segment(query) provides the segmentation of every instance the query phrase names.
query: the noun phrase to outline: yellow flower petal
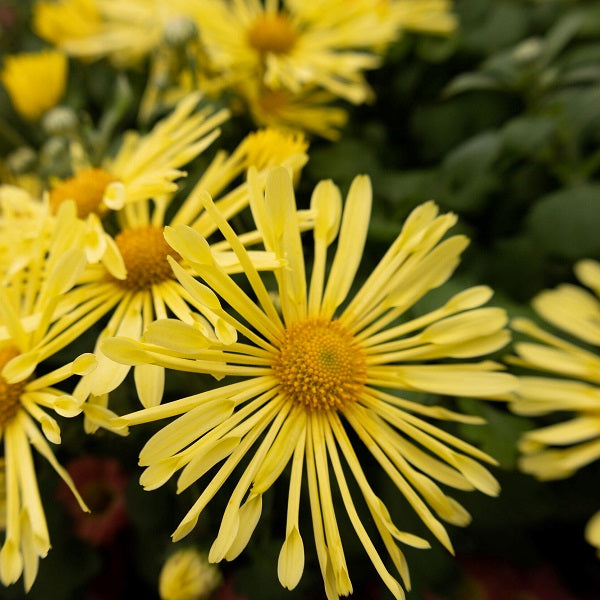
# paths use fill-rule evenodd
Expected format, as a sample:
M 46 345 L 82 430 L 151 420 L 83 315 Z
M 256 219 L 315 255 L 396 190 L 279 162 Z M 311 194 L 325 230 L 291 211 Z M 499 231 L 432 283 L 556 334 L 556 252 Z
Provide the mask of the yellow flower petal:
M 202 452 L 197 448 L 192 458 L 185 466 L 182 470 L 177 482 L 177 492 L 179 493 L 190 486 L 215 465 L 222 460 L 228 457 L 239 444 L 242 439 L 238 436 L 229 435 L 205 447 Z
M 279 580 L 282 586 L 290 590 L 294 589 L 298 584 L 304 570 L 305 558 L 303 541 L 299 531 L 295 525 L 289 532 L 286 537 L 279 554 L 277 571 Z
M 165 347 L 180 353 L 193 355 L 211 346 L 213 342 L 194 326 L 187 324 L 175 319 L 160 319 L 149 324 L 144 334 L 144 340 L 149 343 Z
M 147 408 L 159 405 L 163 397 L 164 385 L 164 368 L 155 365 L 146 364 L 134 366 L 134 379 L 138 396 L 143 406 Z
M 594 515 L 588 522 L 585 529 L 585 537 L 588 542 L 595 547 L 600 548 L 600 511 L 594 514 Z
M 235 538 L 229 547 L 225 555 L 225 559 L 229 561 L 234 560 L 246 547 L 255 528 L 260 518 L 262 510 L 262 494 L 254 495 L 253 493 L 244 504 L 240 507 L 239 514 L 239 526 Z
M 342 220 L 336 253 L 331 268 L 322 303 L 320 315 L 330 318 L 336 309 L 346 297 L 350 289 L 360 262 L 366 238 L 370 217 L 372 198 L 372 191 L 369 178 L 365 176 L 357 176 L 352 183 L 347 198 Z

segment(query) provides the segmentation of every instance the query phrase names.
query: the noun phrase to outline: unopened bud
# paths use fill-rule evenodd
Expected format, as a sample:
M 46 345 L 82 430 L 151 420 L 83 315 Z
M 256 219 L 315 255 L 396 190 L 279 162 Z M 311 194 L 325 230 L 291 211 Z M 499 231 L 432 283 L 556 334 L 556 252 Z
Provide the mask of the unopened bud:
M 198 29 L 196 23 L 188 17 L 181 16 L 172 18 L 166 23 L 164 31 L 164 38 L 167 44 L 174 47 L 178 47 L 183 46 L 197 37 L 198 33 Z
M 62 106 L 57 106 L 46 113 L 42 120 L 42 126 L 45 132 L 50 135 L 63 135 L 75 129 L 78 123 L 78 120 L 74 110 L 68 107 Z

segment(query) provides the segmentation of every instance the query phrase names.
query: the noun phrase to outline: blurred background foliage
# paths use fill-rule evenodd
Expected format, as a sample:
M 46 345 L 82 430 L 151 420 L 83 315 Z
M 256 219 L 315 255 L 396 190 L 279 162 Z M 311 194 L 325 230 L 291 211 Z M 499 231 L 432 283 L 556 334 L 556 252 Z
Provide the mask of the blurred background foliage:
M 538 291 L 572 279 L 572 264 L 583 257 L 600 257 L 600 6 L 597 0 L 455 0 L 459 29 L 449 38 L 406 35 L 389 50 L 383 68 L 368 74 L 377 100 L 354 109 L 339 141 L 312 140 L 308 163 L 298 189 L 299 203 L 305 207 L 316 181 L 331 177 L 345 192 L 356 173 L 370 174 L 376 197 L 363 270 L 365 276 L 397 234 L 410 209 L 430 198 L 460 216 L 458 227 L 473 240 L 453 280 L 414 309 L 424 311 L 444 296 L 473 283 L 485 283 L 497 290 L 493 300 L 513 316 L 530 314 L 529 301 Z M 498 459 L 500 466 L 494 471 L 503 488 L 499 498 L 491 499 L 478 494 L 457 495 L 474 517 L 470 527 L 452 530 L 456 559 L 435 543 L 429 551 L 406 550 L 413 581 L 409 600 L 595 600 L 600 597 L 600 567 L 593 550 L 583 539 L 584 523 L 599 506 L 600 464 L 591 465 L 568 480 L 542 484 L 516 471 L 516 440 L 533 422 L 510 414 L 502 405 L 457 399 L 459 408 L 486 418 L 488 426 L 457 426 L 459 434 Z M 157 598 L 156 584 L 159 568 L 172 550 L 169 535 L 199 492 L 196 486 L 177 497 L 173 484 L 145 493 L 138 484 L 137 454 L 153 427 L 135 428 L 125 440 L 106 432 L 87 438 L 78 423 L 63 424 L 62 464 L 88 454 L 96 460 L 117 460 L 129 483 L 98 492 L 98 512 L 109 506 L 114 495 L 125 495 L 127 519 L 109 541 L 96 546 L 77 535 L 69 511 L 58 499 L 47 515 L 54 545 L 29 596 L 34 600 L 123 599 L 135 594 L 148 600 Z M 313 548 L 307 543 L 307 565 L 302 582 L 292 593 L 280 588 L 275 567 L 286 522 L 280 510 L 287 489 L 282 484 L 269 494 L 261 522 L 246 552 L 235 561 L 221 566 L 228 585 L 217 593 L 216 599 L 320 599 L 322 584 Z M 87 109 L 90 130 L 109 146 L 126 127 L 136 127 L 136 105 L 146 78 L 143 68 L 114 75 L 113 68 L 101 61 L 90 66 L 71 61 L 67 104 Z M 0 1 L 0 53 L 39 48 L 43 44 L 28 29 L 30 3 L 20 0 Z M 0 122 L 0 154 L 8 157 L 20 146 L 39 148 L 42 168 L 45 155 L 56 170 L 61 148 L 42 131 L 15 119 Z M 344 541 L 356 599 L 388 599 L 390 593 L 380 588 L 357 540 L 349 533 Z M 382 474 L 375 483 L 398 524 L 417 534 L 424 528 Z M 210 547 L 228 495 L 223 493 L 206 509 L 194 533 L 181 543 Z M 250 127 L 240 116 L 226 125 L 218 145 L 231 149 Z M 50 506 L 59 489 L 56 474 L 40 460 L 40 486 Z M 177 373 L 168 380 L 172 397 L 203 386 L 199 378 Z M 0 598 L 17 599 L 24 594 L 19 584 L 0 591 Z M 12 112 L 4 91 L 0 90 L 1 115 Z M 123 408 L 129 405 L 127 387 L 115 391 Z

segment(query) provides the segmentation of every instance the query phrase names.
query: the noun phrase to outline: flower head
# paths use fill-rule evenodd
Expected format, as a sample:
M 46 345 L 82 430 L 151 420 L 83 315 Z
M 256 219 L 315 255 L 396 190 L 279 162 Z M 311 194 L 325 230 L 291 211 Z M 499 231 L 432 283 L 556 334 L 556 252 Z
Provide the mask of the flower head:
M 298 519 L 302 480 L 305 472 L 318 559 L 329 598 L 352 592 L 331 490 L 331 467 L 351 524 L 380 576 L 397 599 L 404 596 L 398 580 L 388 571 L 357 510 L 346 477 L 350 469 L 382 541 L 406 586 L 410 585 L 407 567 L 397 541 L 421 548 L 429 546 L 425 540 L 399 530 L 370 483 L 348 430 L 352 431 L 392 480 L 400 493 L 444 546 L 453 548 L 441 520 L 463 526 L 471 520 L 466 510 L 441 490 L 437 482 L 459 489 L 498 494 L 498 483 L 478 461 L 495 463 L 488 455 L 425 421 L 424 417 L 469 422 L 481 421 L 438 406 L 429 406 L 402 397 L 402 391 L 483 397 L 503 395 L 514 387 L 515 379 L 494 362 L 467 360 L 499 349 L 507 343 L 506 316 L 502 309 L 480 307 L 491 297 L 491 289 L 481 285 L 458 293 L 438 309 L 418 317 L 401 319 L 417 300 L 449 279 L 468 240 L 462 234 L 440 241 L 456 219 L 452 214 L 440 216 L 433 201 L 422 205 L 409 216 L 402 231 L 363 286 L 350 298 L 367 233 L 371 202 L 371 186 L 367 176 L 354 179 L 342 216 L 340 192 L 330 180 L 319 183 L 312 196 L 312 209 L 315 213 L 314 256 L 309 286 L 290 176 L 285 169 L 277 168 L 268 172 L 264 194 L 254 169 L 249 172 L 252 212 L 266 249 L 285 261 L 274 273 L 279 301 L 275 306 L 266 283 L 252 263 L 245 248 L 207 194 L 202 195 L 204 206 L 237 256 L 252 291 L 252 297 L 217 263 L 204 237 L 187 227 L 167 227 L 164 237 L 209 287 L 200 284 L 181 268 L 174 269 L 179 282 L 200 302 L 206 302 L 241 338 L 228 344 L 209 337 L 196 325 L 172 319 L 160 320 L 148 326 L 142 341 L 120 338 L 104 340 L 102 348 L 111 358 L 127 364 L 149 363 L 179 370 L 237 377 L 237 382 L 118 418 L 120 425 L 132 425 L 180 415 L 151 438 L 140 452 L 140 464 L 146 467 L 139 481 L 149 490 L 160 486 L 179 470 L 178 491 L 186 489 L 217 464 L 222 463 L 172 536 L 175 542 L 192 531 L 201 512 L 245 457 L 249 459 L 239 475 L 208 558 L 213 562 L 233 559 L 245 548 L 261 515 L 262 498 L 291 462 L 286 532 L 278 563 L 279 581 L 290 590 L 298 584 L 304 568 L 304 544 Z M 337 249 L 326 279 L 327 250 L 337 237 Z M 219 297 L 231 307 L 231 313 L 221 309 Z
M 354 103 L 362 103 L 369 97 L 370 91 L 363 74 L 365 70 L 376 68 L 380 62 L 379 49 L 384 47 L 396 37 L 396 27 L 391 19 L 380 19 L 370 0 L 347 2 L 332 0 L 309 3 L 290 0 L 263 3 L 247 1 L 232 3 L 223 0 L 212 0 L 202 4 L 199 14 L 200 33 L 211 63 L 216 71 L 226 74 L 232 84 L 249 80 L 274 89 L 283 88 L 298 94 L 305 86 L 318 87 Z
M 100 167 L 82 165 L 71 177 L 54 181 L 49 193 L 50 208 L 55 211 L 64 200 L 75 200 L 80 218 L 84 218 L 91 214 L 103 216 L 110 210 L 120 210 L 127 204 L 138 203 L 154 197 L 159 198 L 166 195 L 172 196 L 178 189 L 175 181 L 186 173 L 180 169 L 204 151 L 220 133 L 219 126 L 227 119 L 228 113 L 225 109 L 213 113 L 209 107 L 195 112 L 200 96 L 196 93 L 188 96 L 180 102 L 172 113 L 158 122 L 148 134 L 142 135 L 133 131 L 127 132 L 119 149 L 114 157 L 105 157 Z
M 310 134 L 333 140 L 338 139 L 340 130 L 347 123 L 348 115 L 346 110 L 334 104 L 336 97 L 328 91 L 308 87 L 302 91 L 294 93 L 288 90 L 281 88 L 274 89 L 251 81 L 247 81 L 240 84 L 237 88 L 255 122 L 264 126 L 275 127 L 287 130 L 295 130 L 304 131 Z
M 4 65 L 0 74 L 0 80 L 6 89 L 13 105 L 18 113 L 24 118 L 31 121 L 37 120 L 48 110 L 55 106 L 61 99 L 65 90 L 67 75 L 67 58 L 65 54 L 58 51 L 46 49 L 36 53 L 25 53 L 6 56 L 4 60 Z M 44 93 L 39 93 L 42 88 Z
M 565 413 L 567 420 L 524 433 L 520 446 L 523 455 L 520 462 L 520 468 L 542 480 L 560 479 L 571 476 L 579 469 L 600 458 L 600 357 L 598 350 L 600 343 L 600 263 L 585 259 L 576 264 L 575 272 L 579 280 L 594 292 L 593 294 L 578 285 L 563 284 L 555 289 L 543 291 L 533 301 L 533 307 L 544 320 L 581 343 L 576 343 L 543 329 L 530 320 L 516 319 L 513 323 L 513 328 L 534 340 L 515 343 L 516 356 L 510 359 L 513 364 L 550 373 L 551 376 L 521 376 L 517 399 L 511 406 L 515 412 L 528 415 L 544 415 L 556 412 Z M 588 524 L 585 538 L 600 550 L 600 518 L 597 514 Z
M 49 371 L 45 362 L 77 337 L 78 332 L 63 303 L 64 294 L 73 286 L 85 267 L 86 261 L 83 249 L 84 224 L 76 219 L 74 206 L 67 202 L 56 216 L 43 219 L 29 243 L 15 250 L 14 263 L 8 267 L 2 266 L 2 286 L 0 290 L 0 435 L 3 441 L 5 496 L 5 539 L 0 554 L 0 578 L 4 586 L 13 583 L 23 574 L 25 589 L 29 590 L 36 577 L 39 558 L 43 558 L 50 549 L 49 534 L 37 483 L 32 447 L 52 465 L 75 497 L 81 510 L 88 510 L 67 472 L 58 462 L 47 441 L 57 445 L 61 443 L 60 427 L 52 412 L 64 417 L 73 417 L 81 413 L 85 398 L 76 387 L 72 393 L 62 388 L 62 382 L 72 376 L 88 373 L 95 365 L 94 356 L 87 354 Z
M 222 577 L 217 567 L 210 564 L 206 555 L 193 548 L 189 547 L 177 551 L 170 556 L 164 564 L 159 576 L 159 593 L 161 600 L 207 600 L 222 582 Z

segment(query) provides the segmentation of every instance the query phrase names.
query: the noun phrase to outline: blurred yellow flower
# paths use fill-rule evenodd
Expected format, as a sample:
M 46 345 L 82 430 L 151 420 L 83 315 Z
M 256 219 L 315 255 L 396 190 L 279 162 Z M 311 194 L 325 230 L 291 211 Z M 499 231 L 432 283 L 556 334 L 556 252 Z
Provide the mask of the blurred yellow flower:
M 149 133 L 142 135 L 134 131 L 127 132 L 119 149 L 114 157 L 105 157 L 100 167 L 93 167 L 85 162 L 85 157 L 79 157 L 75 174 L 67 179 L 54 181 L 49 194 L 50 207 L 54 211 L 65 200 L 72 199 L 77 203 L 79 217 L 85 218 L 90 214 L 105 215 L 108 210 L 121 210 L 125 205 L 173 194 L 179 188 L 174 181 L 186 174 L 181 168 L 195 158 L 209 146 L 220 133 L 219 127 L 229 116 L 228 110 L 220 110 L 213 113 L 210 107 L 195 111 L 201 96 L 197 93 L 189 95 L 180 102 L 172 113 L 157 123 Z
M 331 104 L 340 98 L 359 105 L 374 97 L 364 73 L 379 66 L 389 45 L 406 30 L 447 35 L 456 25 L 449 0 L 322 0 L 307 2 L 296 0 L 240 0 L 235 2 L 223 0 L 62 0 L 59 4 L 42 0 L 34 8 L 34 27 L 39 34 L 73 56 L 93 59 L 107 56 L 116 66 L 131 66 L 150 56 L 149 80 L 140 105 L 140 117 L 145 122 L 160 102 L 168 103 L 183 93 L 200 89 L 207 95 L 218 96 L 228 89 L 241 97 L 258 125 L 294 128 L 332 139 L 346 120 L 346 111 Z
M 397 25 L 390 19 L 381 19 L 371 0 L 302 2 L 295 0 L 276 1 L 263 3 L 250 0 L 231 2 L 224 0 L 208 0 L 199 5 L 199 27 L 202 40 L 210 61 L 217 72 L 222 72 L 232 85 L 251 80 L 273 89 L 283 88 L 298 94 L 306 85 L 328 90 L 332 94 L 355 103 L 362 103 L 372 94 L 363 74 L 366 70 L 376 68 L 381 62 L 380 49 L 384 48 L 396 37 Z
M 58 3 L 43 0 L 34 6 L 34 30 L 42 37 L 56 44 L 70 55 L 88 59 L 95 59 L 108 56 L 114 64 L 121 67 L 134 65 L 158 48 L 164 41 L 165 33 L 169 28 L 171 23 L 183 17 L 193 18 L 196 13 L 196 2 L 188 0 L 62 0 Z
M 328 139 L 334 140 L 339 137 L 341 128 L 347 123 L 348 115 L 346 110 L 334 104 L 337 98 L 327 91 L 311 88 L 305 89 L 298 93 L 293 93 L 285 89 L 271 89 L 255 82 L 248 81 L 236 88 L 248 106 L 248 111 L 252 116 L 255 122 L 264 126 L 280 128 L 291 131 L 302 131 Z
M 520 318 L 513 321 L 513 328 L 533 339 L 514 344 L 517 356 L 508 358 L 510 362 L 519 366 L 546 372 L 554 376 L 522 376 L 517 392 L 517 400 L 510 406 L 515 412 L 525 415 L 544 415 L 557 412 L 565 414 L 565 420 L 525 433 L 519 446 L 523 454 L 519 468 L 543 481 L 569 477 L 579 469 L 600 458 L 600 334 L 600 263 L 592 260 L 582 260 L 575 265 L 575 274 L 580 281 L 595 293 L 590 293 L 582 287 L 571 284 L 563 284 L 552 290 L 543 291 L 533 301 L 533 307 L 544 320 L 573 338 L 581 340 L 579 345 L 543 329 L 530 320 Z M 597 514 L 590 522 L 586 531 L 587 540 L 600 550 L 600 518 Z
M 32 6 L 32 27 L 36 34 L 47 41 L 59 46 L 71 39 L 87 37 L 99 32 L 101 25 L 101 18 L 95 0 L 39 0 Z
M 442 520 L 462 527 L 470 522 L 470 514 L 455 500 L 444 493 L 436 481 L 461 490 L 478 490 L 494 496 L 500 489 L 495 479 L 478 461 L 496 464 L 487 454 L 425 421 L 423 417 L 478 424 L 482 420 L 392 394 L 392 390 L 490 398 L 510 392 L 516 381 L 495 362 L 466 360 L 496 351 L 509 341 L 504 309 L 483 307 L 493 292 L 483 285 L 461 291 L 431 313 L 398 321 L 417 300 L 449 279 L 469 241 L 462 234 L 440 241 L 457 219 L 453 214 L 440 216 L 433 201 L 414 209 L 395 242 L 353 297 L 349 297 L 367 236 L 372 195 L 369 178 L 359 175 L 351 185 L 343 214 L 340 192 L 330 180 L 321 182 L 311 196 L 315 215 L 313 264 L 308 285 L 291 177 L 284 168 L 269 170 L 264 193 L 255 169 L 249 171 L 252 213 L 267 250 L 285 263 L 273 272 L 278 292 L 277 306 L 245 248 L 206 192 L 202 197 L 204 207 L 237 256 L 246 280 L 241 287 L 218 263 L 204 237 L 187 226 L 166 227 L 165 236 L 171 247 L 209 287 L 201 284 L 169 258 L 178 281 L 198 303 L 204 303 L 242 338 L 224 342 L 192 322 L 168 318 L 151 323 L 141 341 L 124 337 L 104 340 L 101 347 L 108 356 L 124 364 L 161 366 L 171 369 L 234 377 L 236 382 L 114 419 L 115 426 L 128 426 L 179 416 L 152 437 L 140 452 L 140 465 L 146 467 L 139 481 L 147 489 L 156 489 L 181 469 L 176 489 L 180 493 L 224 460 L 172 536 L 175 542 L 192 532 L 202 511 L 242 461 L 245 465 L 237 479 L 208 558 L 212 562 L 235 559 L 245 548 L 260 517 L 263 497 L 291 462 L 285 541 L 279 555 L 278 574 L 281 585 L 292 590 L 299 582 L 304 568 L 304 543 L 298 525 L 304 467 L 306 471 L 315 545 L 328 599 L 352 593 L 330 482 L 332 468 L 349 520 L 379 575 L 396 599 L 405 597 L 400 584 L 387 568 L 355 508 L 340 454 L 353 474 L 383 544 L 406 587 L 411 586 L 407 565 L 397 541 L 421 548 L 430 546 L 426 540 L 398 529 L 383 502 L 370 485 L 348 430 L 352 430 L 437 539 L 449 550 L 453 548 Z M 327 248 L 337 239 L 337 248 L 327 277 Z M 221 308 L 219 297 L 231 308 L 228 312 Z
M 48 210 L 39 200 L 27 191 L 15 185 L 0 185 L 0 270 L 3 278 L 24 267 L 29 259 L 29 252 L 31 247 L 35 242 L 43 223 L 47 217 Z
M 164 564 L 159 575 L 159 593 L 161 600 L 207 600 L 222 582 L 222 577 L 218 568 L 210 564 L 206 555 L 193 548 L 187 548 L 174 552 Z
M 37 120 L 48 110 L 56 105 L 61 99 L 65 90 L 67 75 L 67 58 L 62 52 L 53 50 L 43 50 L 36 53 L 26 53 L 9 55 L 4 58 L 4 65 L 0 74 L 0 79 L 7 91 L 13 105 L 18 113 L 24 118 L 31 121 Z
M 399 24 L 401 30 L 441 35 L 447 35 L 456 29 L 458 22 L 456 17 L 452 12 L 452 0 L 380 0 L 379 9 L 383 18 L 390 18 Z

